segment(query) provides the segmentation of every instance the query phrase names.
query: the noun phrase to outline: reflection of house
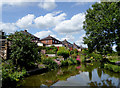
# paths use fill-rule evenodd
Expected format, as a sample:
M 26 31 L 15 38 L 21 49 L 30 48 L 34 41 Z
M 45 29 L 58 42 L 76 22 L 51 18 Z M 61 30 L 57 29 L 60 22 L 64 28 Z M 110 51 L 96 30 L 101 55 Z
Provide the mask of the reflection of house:
M 44 46 L 44 44 L 40 42 L 40 38 L 37 37 L 33 35 L 28 32 L 26 31 L 28 30 L 23 30 L 25 31 L 21 31 L 22 34 L 27 35 L 32 37 L 31 41 L 32 39 L 32 43 L 33 42 L 37 43 L 38 46 Z
M 62 41 L 62 44 L 66 45 L 64 46 L 70 49 L 71 51 L 73 48 L 73 44 L 72 44 L 65 39 L 66 40 Z
M 41 42 L 42 43 L 46 45 L 47 46 L 52 46 L 53 45 L 57 47 L 61 47 L 64 46 L 61 41 L 60 41 L 53 37 L 49 35 L 49 36 L 44 38 L 40 40 Z

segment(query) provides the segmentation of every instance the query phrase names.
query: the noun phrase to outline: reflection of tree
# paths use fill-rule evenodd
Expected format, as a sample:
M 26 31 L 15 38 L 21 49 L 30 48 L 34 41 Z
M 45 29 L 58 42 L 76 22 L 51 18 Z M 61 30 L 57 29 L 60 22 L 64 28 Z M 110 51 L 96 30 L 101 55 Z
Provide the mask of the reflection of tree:
M 98 67 L 97 72 L 100 79 L 102 75 L 102 69 L 100 68 L 99 69 Z
M 96 87 L 102 86 L 100 87 L 105 88 L 113 87 L 112 88 L 114 87 L 114 83 L 112 83 L 112 80 L 107 80 L 109 79 L 105 80 L 101 80 L 103 81 L 99 83 L 96 82 L 98 81 L 88 83 L 90 86 L 91 87 L 95 86 Z
M 117 88 L 120 88 L 120 77 L 119 80 Z
M 89 72 L 89 80 L 92 80 L 92 72 L 93 71 Z
M 28 77 L 25 79 L 25 83 L 22 84 L 25 86 L 39 86 L 43 84 L 48 86 L 48 87 L 52 85 L 58 81 L 61 80 L 67 80 L 67 78 L 68 78 L 75 75 L 79 74 L 79 70 L 76 69 L 76 66 L 65 66 L 67 67 L 63 67 L 59 69 L 50 71 L 51 72 L 45 72 L 47 73 L 32 76 Z

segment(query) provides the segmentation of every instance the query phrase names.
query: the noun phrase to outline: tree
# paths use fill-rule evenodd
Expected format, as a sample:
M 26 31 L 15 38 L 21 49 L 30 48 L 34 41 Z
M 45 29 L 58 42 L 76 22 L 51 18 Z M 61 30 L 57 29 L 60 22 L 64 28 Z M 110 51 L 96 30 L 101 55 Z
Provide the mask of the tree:
M 90 7 L 87 11 L 85 18 L 84 25 L 83 27 L 86 32 L 86 37 L 84 37 L 84 43 L 88 45 L 88 48 L 89 52 L 93 52 L 95 50 L 99 51 L 102 54 L 112 53 L 112 47 L 115 43 L 118 47 L 117 46 L 118 50 L 117 48 L 118 52 L 120 49 L 119 45 L 120 43 L 120 2 L 102 2 L 100 3 L 95 3 L 94 6 L 93 4 L 91 9 Z
M 27 35 L 23 35 L 23 34 L 19 32 L 15 32 L 14 34 L 10 35 L 11 40 L 12 44 L 10 47 L 11 49 L 11 55 L 10 56 L 15 66 L 20 67 L 20 68 L 25 67 L 27 69 L 30 67 L 36 65 L 34 63 L 39 59 L 40 59 L 38 56 L 37 44 L 36 44 L 33 42 L 31 42 L 31 37 Z

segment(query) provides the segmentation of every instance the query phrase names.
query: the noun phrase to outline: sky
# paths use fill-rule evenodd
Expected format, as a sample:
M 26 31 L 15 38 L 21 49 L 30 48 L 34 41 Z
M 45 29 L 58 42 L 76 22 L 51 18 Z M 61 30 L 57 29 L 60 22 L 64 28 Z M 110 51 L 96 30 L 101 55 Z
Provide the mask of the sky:
M 68 2 L 61 2 L 53 0 L 47 0 L 47 3 L 45 0 L 33 2 L 29 2 L 28 0 L 26 2 L 22 0 L 17 0 L 20 2 L 16 2 L 13 0 L 7 0 L 10 2 L 4 2 L 0 3 L 0 9 L 2 13 L 1 16 L 2 16 L 0 20 L 0 29 L 1 29 L 8 34 L 10 33 L 14 33 L 16 31 L 26 30 L 30 33 L 40 38 L 41 39 L 50 35 L 62 41 L 65 39 L 72 43 L 76 43 L 78 45 L 82 45 L 83 47 L 87 47 L 87 45 L 84 45 L 83 42 L 83 37 L 85 36 L 85 32 L 83 28 L 83 21 L 85 21 L 85 16 L 86 12 L 89 8 L 93 8 L 91 6 L 97 1 L 95 0 L 91 0 L 91 2 L 85 1 L 87 2 L 81 2 L 77 1 L 73 2 L 72 0 Z M 48 2 L 49 1 L 51 2 Z

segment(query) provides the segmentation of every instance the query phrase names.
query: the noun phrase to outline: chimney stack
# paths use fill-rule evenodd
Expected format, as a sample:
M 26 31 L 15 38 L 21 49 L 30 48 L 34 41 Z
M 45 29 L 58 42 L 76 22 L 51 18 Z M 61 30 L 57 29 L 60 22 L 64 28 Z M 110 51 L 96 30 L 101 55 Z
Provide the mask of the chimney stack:
M 27 32 L 27 30 L 24 30 L 24 32 Z

